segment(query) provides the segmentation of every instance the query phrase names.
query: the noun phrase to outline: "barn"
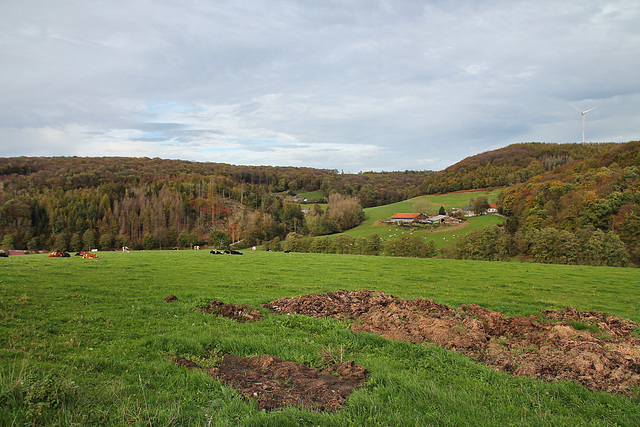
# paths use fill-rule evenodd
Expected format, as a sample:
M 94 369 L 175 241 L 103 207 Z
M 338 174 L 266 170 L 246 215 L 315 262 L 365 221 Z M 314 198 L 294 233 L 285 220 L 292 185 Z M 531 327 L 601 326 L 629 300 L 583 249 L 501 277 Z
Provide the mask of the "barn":
M 390 217 L 387 221 L 388 222 L 399 224 L 405 223 L 406 224 L 415 222 L 425 218 L 425 215 L 420 213 L 397 213 Z

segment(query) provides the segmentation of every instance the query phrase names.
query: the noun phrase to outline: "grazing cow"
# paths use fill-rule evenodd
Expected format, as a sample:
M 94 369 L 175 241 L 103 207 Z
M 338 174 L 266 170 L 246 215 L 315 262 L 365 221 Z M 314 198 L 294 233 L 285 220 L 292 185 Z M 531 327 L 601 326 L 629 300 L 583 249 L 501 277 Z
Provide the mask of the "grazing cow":
M 239 251 L 234 250 L 230 250 L 229 254 L 230 252 L 230 254 L 239 255 L 243 255 L 243 253 Z
M 284 253 L 289 253 L 292 251 L 288 250 L 285 250 Z

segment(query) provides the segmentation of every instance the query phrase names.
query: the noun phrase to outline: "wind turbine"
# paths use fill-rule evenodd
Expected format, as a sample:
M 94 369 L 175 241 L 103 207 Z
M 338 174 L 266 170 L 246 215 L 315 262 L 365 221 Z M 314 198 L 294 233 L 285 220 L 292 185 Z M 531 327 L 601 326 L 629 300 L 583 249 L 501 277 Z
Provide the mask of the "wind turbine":
M 582 116 L 582 134 L 583 138 L 582 141 L 583 145 L 585 142 L 585 114 L 597 108 L 597 106 L 592 108 L 585 111 L 580 110 L 579 108 L 572 104 L 571 104 L 574 108 L 580 112 Z

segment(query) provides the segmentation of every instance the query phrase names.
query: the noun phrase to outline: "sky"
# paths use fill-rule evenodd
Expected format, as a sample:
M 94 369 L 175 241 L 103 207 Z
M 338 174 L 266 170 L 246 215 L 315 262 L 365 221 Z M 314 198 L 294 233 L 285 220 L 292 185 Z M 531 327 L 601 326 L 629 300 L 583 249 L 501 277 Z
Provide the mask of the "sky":
M 582 111 L 597 107 L 585 115 L 586 142 L 624 142 L 640 140 L 640 0 L 529 1 L 507 0 L 180 0 L 1 0 L 0 5 L 0 156 L 154 157 L 242 165 L 264 165 L 324 168 L 353 173 L 364 171 L 441 170 L 469 156 L 521 142 L 582 143 Z

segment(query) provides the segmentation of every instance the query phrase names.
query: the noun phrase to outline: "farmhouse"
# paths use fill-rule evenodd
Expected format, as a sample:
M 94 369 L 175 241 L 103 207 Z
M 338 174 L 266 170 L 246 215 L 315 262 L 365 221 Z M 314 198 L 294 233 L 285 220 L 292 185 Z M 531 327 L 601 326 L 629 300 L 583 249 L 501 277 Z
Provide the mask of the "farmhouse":
M 460 222 L 461 222 L 461 220 L 445 215 L 437 215 L 432 217 L 428 219 L 434 223 L 447 224 L 456 224 Z
M 476 215 L 474 211 L 474 207 L 475 206 L 467 204 L 469 205 L 465 205 L 462 209 L 463 215 L 466 217 L 471 217 L 476 216 Z
M 425 215 L 420 213 L 397 213 L 390 217 L 387 221 L 398 224 L 405 223 L 405 224 L 410 223 L 421 220 L 421 219 L 425 219 Z
M 488 213 L 497 213 L 497 204 L 493 203 L 491 204 L 490 204 L 488 209 L 487 210 Z

